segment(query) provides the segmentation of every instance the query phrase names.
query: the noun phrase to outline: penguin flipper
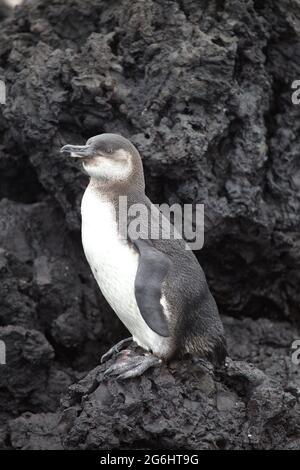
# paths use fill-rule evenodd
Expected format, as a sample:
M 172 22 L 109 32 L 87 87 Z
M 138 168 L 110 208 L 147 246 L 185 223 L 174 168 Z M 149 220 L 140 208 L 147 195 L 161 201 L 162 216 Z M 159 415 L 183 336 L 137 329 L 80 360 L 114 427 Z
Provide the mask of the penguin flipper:
M 168 256 L 155 248 L 150 240 L 142 239 L 131 240 L 139 253 L 139 262 L 135 282 L 135 296 L 141 314 L 146 323 L 153 331 L 161 336 L 167 337 L 170 336 L 169 327 L 160 302 L 162 295 L 162 283 L 171 265 L 171 261 Z

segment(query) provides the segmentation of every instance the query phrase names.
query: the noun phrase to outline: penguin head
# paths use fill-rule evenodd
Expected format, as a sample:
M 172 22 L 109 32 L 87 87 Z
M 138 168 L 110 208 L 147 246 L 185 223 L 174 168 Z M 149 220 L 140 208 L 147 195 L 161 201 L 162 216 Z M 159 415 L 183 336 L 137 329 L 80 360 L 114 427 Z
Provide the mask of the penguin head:
M 110 185 L 113 183 L 124 183 L 130 181 L 140 186 L 144 184 L 143 168 L 141 158 L 138 151 L 130 141 L 120 135 L 107 133 L 95 136 L 87 140 L 86 144 L 82 146 L 74 145 L 65 145 L 61 150 L 62 153 L 67 154 L 71 157 L 81 160 L 85 171 L 89 176 L 104 185 Z

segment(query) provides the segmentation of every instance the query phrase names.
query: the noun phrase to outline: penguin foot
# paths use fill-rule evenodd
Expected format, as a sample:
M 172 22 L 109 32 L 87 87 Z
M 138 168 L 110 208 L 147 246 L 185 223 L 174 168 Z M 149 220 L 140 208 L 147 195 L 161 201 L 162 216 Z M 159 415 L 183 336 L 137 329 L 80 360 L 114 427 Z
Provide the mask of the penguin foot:
M 117 376 L 116 379 L 121 380 L 141 376 L 146 370 L 150 368 L 161 364 L 162 360 L 150 354 L 141 356 L 139 355 L 133 355 L 132 351 L 126 350 L 118 354 L 119 358 L 116 363 L 109 367 L 104 373 L 104 377 L 111 376 Z
M 133 341 L 133 339 L 131 336 L 120 341 L 111 348 L 103 355 L 102 356 L 100 361 L 103 363 L 109 360 L 113 355 L 118 353 L 122 350 L 124 346 Z

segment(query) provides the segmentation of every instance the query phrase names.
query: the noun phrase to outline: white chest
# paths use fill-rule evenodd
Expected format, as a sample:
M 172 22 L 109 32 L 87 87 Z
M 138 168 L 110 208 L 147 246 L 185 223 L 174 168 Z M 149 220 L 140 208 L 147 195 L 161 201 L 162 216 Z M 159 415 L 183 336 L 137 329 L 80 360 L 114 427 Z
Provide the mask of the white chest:
M 119 237 L 115 209 L 112 203 L 106 200 L 88 188 L 85 193 L 82 202 L 82 241 L 86 257 L 102 292 L 117 314 L 122 304 L 123 310 L 129 307 L 133 307 L 132 302 L 135 302 L 134 291 L 134 282 L 138 264 L 138 253 L 124 240 Z
M 134 284 L 140 255 L 124 240 L 119 237 L 115 208 L 113 204 L 88 187 L 83 197 L 81 206 L 82 218 L 82 241 L 85 254 L 97 282 L 104 296 L 118 316 L 132 334 L 136 342 L 146 349 L 150 349 L 154 351 L 163 352 L 167 346 L 167 340 L 161 337 L 151 330 L 142 317 L 138 308 L 134 291 Z

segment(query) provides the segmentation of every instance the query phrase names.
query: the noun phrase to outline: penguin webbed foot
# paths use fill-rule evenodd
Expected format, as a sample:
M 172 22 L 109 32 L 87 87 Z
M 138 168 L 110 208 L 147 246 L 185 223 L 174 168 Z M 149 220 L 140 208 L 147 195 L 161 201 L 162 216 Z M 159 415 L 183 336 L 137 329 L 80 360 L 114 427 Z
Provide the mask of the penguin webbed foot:
M 112 347 L 103 355 L 102 356 L 100 362 L 103 363 L 107 361 L 114 355 L 118 353 L 127 345 L 134 340 L 133 339 L 131 336 L 120 341 Z
M 141 376 L 144 372 L 150 368 L 161 364 L 161 361 L 162 360 L 151 354 L 143 355 L 138 355 L 134 354 L 131 350 L 126 350 L 119 353 L 118 356 L 117 362 L 108 368 L 104 373 L 104 377 L 111 376 L 116 376 L 117 380 L 124 380 L 130 378 Z

